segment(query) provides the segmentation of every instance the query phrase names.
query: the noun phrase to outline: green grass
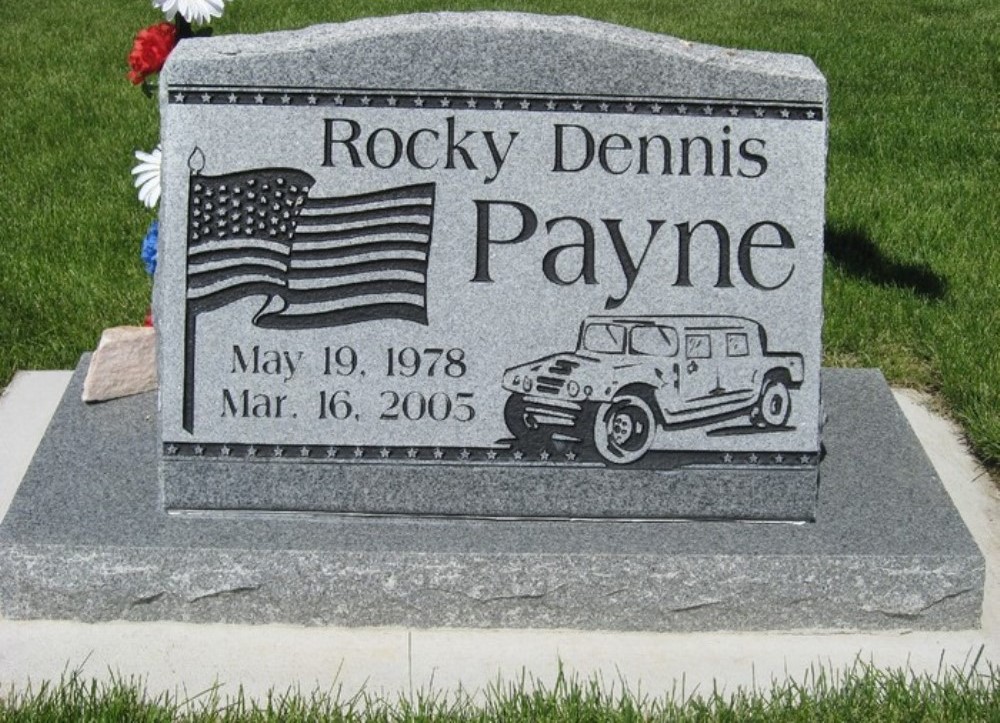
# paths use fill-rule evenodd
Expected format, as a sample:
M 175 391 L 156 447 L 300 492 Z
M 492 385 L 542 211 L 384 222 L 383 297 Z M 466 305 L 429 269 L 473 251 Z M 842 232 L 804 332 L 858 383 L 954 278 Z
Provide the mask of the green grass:
M 995 469 L 1000 465 L 1000 219 L 997 198 L 1000 169 L 1000 6 L 993 0 L 901 0 L 874 3 L 795 0 L 615 1 L 589 0 L 492 3 L 495 8 L 578 14 L 715 44 L 805 54 L 813 57 L 830 81 L 830 137 L 824 339 L 828 364 L 881 367 L 892 382 L 938 391 L 967 432 L 979 456 Z M 0 270 L 0 386 L 18 369 L 70 367 L 81 352 L 93 347 L 103 327 L 141 321 L 151 292 L 136 252 L 151 215 L 137 204 L 129 180 L 133 148 L 152 148 L 158 135 L 156 106 L 125 81 L 125 60 L 135 31 L 160 17 L 145 0 L 94 0 L 86 5 L 70 0 L 48 0 L 44 3 L 0 2 Z M 252 32 L 409 11 L 486 7 L 472 2 L 409 1 L 320 3 L 309 0 L 235 0 L 214 27 L 217 33 Z
M 834 723 L 900 721 L 1000 721 L 1000 671 L 990 666 L 988 670 L 944 671 L 934 676 L 918 675 L 902 670 L 884 671 L 858 663 L 851 670 L 836 672 L 815 668 L 800 682 L 777 682 L 754 691 L 741 688 L 728 693 L 717 689 L 688 693 L 676 686 L 670 693 L 653 695 L 594 679 L 584 681 L 559 673 L 552 687 L 526 677 L 512 682 L 498 682 L 476 697 L 466 693 L 422 692 L 390 699 L 361 692 L 348 695 L 336 687 L 330 692 L 272 692 L 258 701 L 240 691 L 225 697 L 219 687 L 194 695 L 150 694 L 141 680 L 119 678 L 106 683 L 85 679 L 78 673 L 69 673 L 59 684 L 44 684 L 0 696 L 0 722 L 111 721 L 277 721 L 295 723 L 302 721 L 468 721 L 541 722 L 630 721 L 745 721 Z

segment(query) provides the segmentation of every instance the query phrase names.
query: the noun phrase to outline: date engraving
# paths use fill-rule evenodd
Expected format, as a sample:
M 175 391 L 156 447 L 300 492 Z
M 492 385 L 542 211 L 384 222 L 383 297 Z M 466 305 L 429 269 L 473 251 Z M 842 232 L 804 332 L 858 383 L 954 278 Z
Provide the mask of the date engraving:
M 436 392 L 428 396 L 416 391 L 403 394 L 391 390 L 382 392 L 381 396 L 387 405 L 379 419 L 399 421 L 406 420 L 415 422 L 426 419 L 442 422 L 451 419 L 461 422 L 470 422 L 475 416 L 475 411 L 470 402 L 474 395 L 470 392 L 456 392 L 454 402 L 450 395 L 444 392 Z
M 446 349 L 438 348 L 426 348 L 420 351 L 412 347 L 407 347 L 397 350 L 390 347 L 387 351 L 387 376 L 414 377 L 422 372 L 428 377 L 434 377 L 436 373 L 443 373 L 446 377 L 457 378 L 464 376 L 467 370 L 465 362 L 465 351 L 459 348 Z M 443 357 L 445 363 L 439 365 Z
M 227 371 L 233 375 L 263 375 L 288 391 L 278 394 L 243 387 L 222 389 L 221 418 L 236 420 L 284 420 L 298 418 L 294 408 L 313 409 L 316 419 L 331 425 L 355 424 L 369 421 L 395 423 L 468 423 L 477 418 L 472 391 L 443 388 L 439 385 L 464 378 L 469 369 L 466 351 L 458 347 L 394 346 L 363 350 L 353 342 L 326 345 L 315 351 L 270 349 L 258 344 L 233 345 L 231 355 L 227 360 Z M 384 389 L 369 386 L 369 371 L 382 378 L 434 382 L 434 388 Z M 304 387 L 305 381 L 291 382 L 300 369 L 307 375 L 319 371 L 319 379 L 337 380 L 334 385 L 320 389 Z

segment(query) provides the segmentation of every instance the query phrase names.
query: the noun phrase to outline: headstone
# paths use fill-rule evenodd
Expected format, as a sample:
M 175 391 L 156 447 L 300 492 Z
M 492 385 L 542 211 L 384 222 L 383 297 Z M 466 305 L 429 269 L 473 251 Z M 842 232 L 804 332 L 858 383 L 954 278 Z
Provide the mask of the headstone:
M 489 516 L 812 519 L 820 458 L 821 295 L 826 133 L 826 83 L 814 64 L 804 57 L 716 49 L 576 18 L 480 13 L 384 19 L 253 37 L 228 36 L 181 42 L 161 75 L 163 192 L 156 314 L 160 332 L 162 465 L 166 505 L 172 509 L 260 509 Z

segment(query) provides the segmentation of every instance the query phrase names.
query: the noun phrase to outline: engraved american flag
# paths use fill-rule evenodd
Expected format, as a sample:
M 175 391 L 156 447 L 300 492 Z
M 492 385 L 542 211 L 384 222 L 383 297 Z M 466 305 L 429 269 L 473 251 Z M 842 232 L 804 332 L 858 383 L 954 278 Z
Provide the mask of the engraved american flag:
M 253 318 L 254 325 L 269 328 L 320 328 L 378 319 L 402 319 L 427 324 L 426 280 L 434 210 L 434 183 L 424 183 L 347 196 L 309 197 L 316 180 L 296 169 L 263 169 L 217 176 L 191 175 L 189 199 L 189 238 L 187 258 L 187 296 L 191 311 L 197 314 L 251 295 L 269 296 Z
M 197 316 L 250 296 L 267 296 L 251 320 L 258 327 L 278 329 L 323 328 L 373 320 L 398 319 L 427 324 L 426 283 L 434 213 L 435 184 L 423 183 L 346 196 L 310 197 L 316 179 L 301 170 L 277 168 L 260 169 L 215 176 L 200 175 L 205 156 L 197 149 L 191 154 L 189 189 L 183 416 L 184 430 L 194 431 L 195 348 Z

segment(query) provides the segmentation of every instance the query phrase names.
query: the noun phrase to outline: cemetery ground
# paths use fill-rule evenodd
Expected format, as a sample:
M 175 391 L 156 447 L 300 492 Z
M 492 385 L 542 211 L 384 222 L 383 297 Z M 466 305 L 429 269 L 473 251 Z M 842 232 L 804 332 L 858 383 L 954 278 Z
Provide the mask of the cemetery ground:
M 815 7 L 796 2 L 753 5 L 663 3 L 651 10 L 639 4 L 576 3 L 518 4 L 516 9 L 582 15 L 719 45 L 799 53 L 812 57 L 830 80 L 830 147 L 827 215 L 824 341 L 828 365 L 880 366 L 893 383 L 937 392 L 951 414 L 961 422 L 980 458 L 995 469 L 1000 462 L 1000 357 L 995 344 L 1000 318 L 994 307 L 1000 280 L 995 191 L 997 176 L 996 42 L 990 34 L 999 13 L 985 3 Z M 80 351 L 92 348 L 102 327 L 139 321 L 145 313 L 150 290 L 137 259 L 138 244 L 151 217 L 135 203 L 128 174 L 134 147 L 149 149 L 157 142 L 156 106 L 124 83 L 124 58 L 132 31 L 157 19 L 144 2 L 131 9 L 105 1 L 90 3 L 86 13 L 64 0 L 42 6 L 0 8 L 0 60 L 6 72 L 0 83 L 0 166 L 6 171 L 0 189 L 0 221 L 4 230 L 0 256 L 0 386 L 18 369 L 72 367 Z M 865 697 L 885 719 L 995 717 L 997 673 L 989 665 L 972 674 L 926 681 L 860 667 L 839 695 L 853 715 L 867 717 L 857 702 Z M 408 698 L 360 714 L 374 718 L 524 718 L 636 717 L 631 700 L 594 698 L 587 682 L 539 694 L 506 687 L 492 708 L 462 709 L 441 699 Z M 468 4 L 356 3 L 334 7 L 238 0 L 215 27 L 219 33 L 255 32 L 372 15 L 431 9 L 472 9 Z M 70 679 L 54 690 L 56 711 L 80 710 L 88 695 L 107 701 L 106 717 L 134 701 L 133 717 L 154 717 L 131 684 L 103 690 Z M 762 701 L 793 700 L 791 719 L 843 718 L 823 707 L 825 687 L 773 689 Z M 705 716 L 776 717 L 737 700 L 730 709 L 704 709 Z M 10 698 L 44 719 L 45 697 Z M 292 700 L 286 717 L 309 717 L 308 698 Z M 161 697 L 162 717 L 170 717 L 175 701 Z M 692 697 L 685 705 L 695 718 L 702 703 Z M 218 718 L 239 706 L 206 713 Z M 919 697 L 925 689 L 934 691 L 929 701 Z

